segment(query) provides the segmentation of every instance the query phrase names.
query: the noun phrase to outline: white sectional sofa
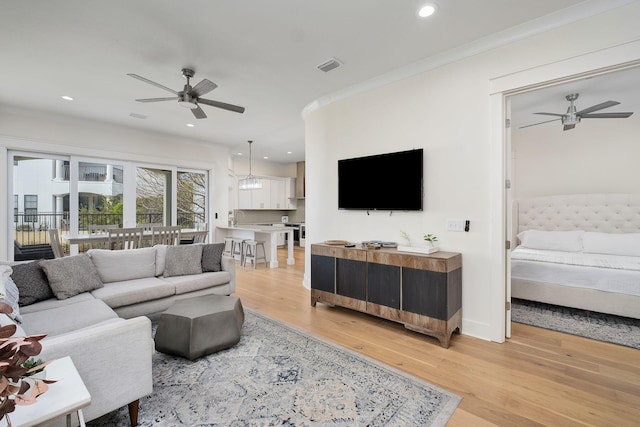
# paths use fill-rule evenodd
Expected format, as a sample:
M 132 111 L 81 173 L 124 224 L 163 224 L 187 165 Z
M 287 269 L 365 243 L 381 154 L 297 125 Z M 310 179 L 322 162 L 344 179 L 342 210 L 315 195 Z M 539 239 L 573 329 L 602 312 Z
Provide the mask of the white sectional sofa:
M 222 254 L 221 244 L 163 246 L 121 251 L 91 250 L 86 254 L 22 264 L 12 264 L 12 277 L 20 293 L 19 304 L 11 304 L 7 297 L 6 302 L 18 309 L 17 321 L 4 314 L 0 314 L 0 324 L 16 323 L 18 330 L 15 335 L 48 334 L 41 342 L 43 349 L 39 357 L 46 361 L 70 355 L 92 397 L 92 404 L 83 411 L 87 422 L 128 404 L 132 421 L 137 420 L 138 400 L 152 392 L 152 372 L 151 358 L 154 350 L 149 317 L 160 313 L 168 308 L 177 300 L 210 294 L 229 295 L 235 291 L 235 262 Z M 26 283 L 27 279 L 37 274 L 47 279 L 53 298 L 42 299 L 48 289 L 33 289 L 34 283 Z M 34 295 L 40 295 L 41 300 L 32 303 Z M 52 424 L 62 425 L 62 418 Z

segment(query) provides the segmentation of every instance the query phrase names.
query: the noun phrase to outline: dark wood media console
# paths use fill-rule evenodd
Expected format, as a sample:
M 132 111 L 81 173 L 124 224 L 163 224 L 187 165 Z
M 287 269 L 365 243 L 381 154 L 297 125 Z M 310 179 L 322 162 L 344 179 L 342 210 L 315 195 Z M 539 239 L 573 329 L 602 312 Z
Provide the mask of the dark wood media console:
M 375 249 L 352 248 L 323 244 L 312 244 L 311 249 L 311 305 L 315 307 L 317 302 L 353 309 L 403 324 L 408 329 L 435 337 L 440 341 L 442 347 L 448 348 L 452 334 L 461 331 L 462 275 L 462 264 L 461 253 L 439 252 L 428 255 L 398 251 L 394 249 Z

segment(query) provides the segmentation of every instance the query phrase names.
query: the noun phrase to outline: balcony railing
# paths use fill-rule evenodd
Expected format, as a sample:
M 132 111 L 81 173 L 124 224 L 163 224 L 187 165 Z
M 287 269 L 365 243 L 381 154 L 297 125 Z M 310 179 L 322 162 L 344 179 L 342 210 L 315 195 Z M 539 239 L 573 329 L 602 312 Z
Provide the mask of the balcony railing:
M 59 229 L 62 235 L 69 231 L 69 212 L 61 213 L 22 213 L 14 214 L 14 230 L 15 235 L 14 239 L 21 245 L 28 245 L 49 243 L 49 235 L 48 230 L 55 228 Z M 122 214 L 98 213 L 81 213 L 79 216 L 79 233 L 87 232 L 90 225 L 96 224 L 100 225 L 115 224 L 122 226 Z M 204 214 L 188 212 L 178 212 L 177 224 L 184 228 L 195 228 L 195 224 L 199 222 L 205 222 Z M 152 223 L 164 223 L 162 213 L 142 213 L 136 215 L 137 224 Z
M 107 170 L 107 166 L 79 166 L 79 181 L 98 182 L 102 182 L 109 178 L 106 174 Z M 123 183 L 123 173 L 122 169 L 116 168 L 114 166 L 111 178 L 115 183 Z M 70 177 L 70 165 L 64 164 L 62 172 L 64 181 L 69 181 Z

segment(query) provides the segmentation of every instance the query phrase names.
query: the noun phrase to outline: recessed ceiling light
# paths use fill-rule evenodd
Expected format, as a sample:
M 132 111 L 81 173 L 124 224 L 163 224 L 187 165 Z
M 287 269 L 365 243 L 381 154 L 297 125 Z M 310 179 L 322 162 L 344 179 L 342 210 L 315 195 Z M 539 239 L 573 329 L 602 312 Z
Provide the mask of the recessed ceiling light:
M 292 152 L 290 151 L 288 151 L 287 154 L 292 154 Z
M 68 101 L 72 101 L 75 99 L 69 96 L 65 95 L 61 97 L 63 99 Z
M 269 159 L 269 157 L 268 156 L 264 156 L 263 159 Z
M 437 10 L 437 6 L 434 4 L 429 4 L 425 5 L 419 9 L 418 14 L 421 17 L 428 17 L 434 14 Z
M 191 123 L 189 123 L 185 126 L 193 128 L 195 125 Z
M 237 153 L 238 156 L 242 156 L 244 154 L 240 152 Z

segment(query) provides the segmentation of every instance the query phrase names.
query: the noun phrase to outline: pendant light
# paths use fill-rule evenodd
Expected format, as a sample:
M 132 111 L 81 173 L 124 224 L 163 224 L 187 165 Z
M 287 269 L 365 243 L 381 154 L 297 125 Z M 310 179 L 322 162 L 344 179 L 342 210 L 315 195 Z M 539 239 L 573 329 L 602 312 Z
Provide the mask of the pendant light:
M 244 190 L 260 189 L 263 187 L 261 179 L 255 177 L 252 173 L 252 155 L 251 146 L 254 141 L 248 141 L 249 145 L 249 175 L 243 179 L 239 180 L 239 189 Z

